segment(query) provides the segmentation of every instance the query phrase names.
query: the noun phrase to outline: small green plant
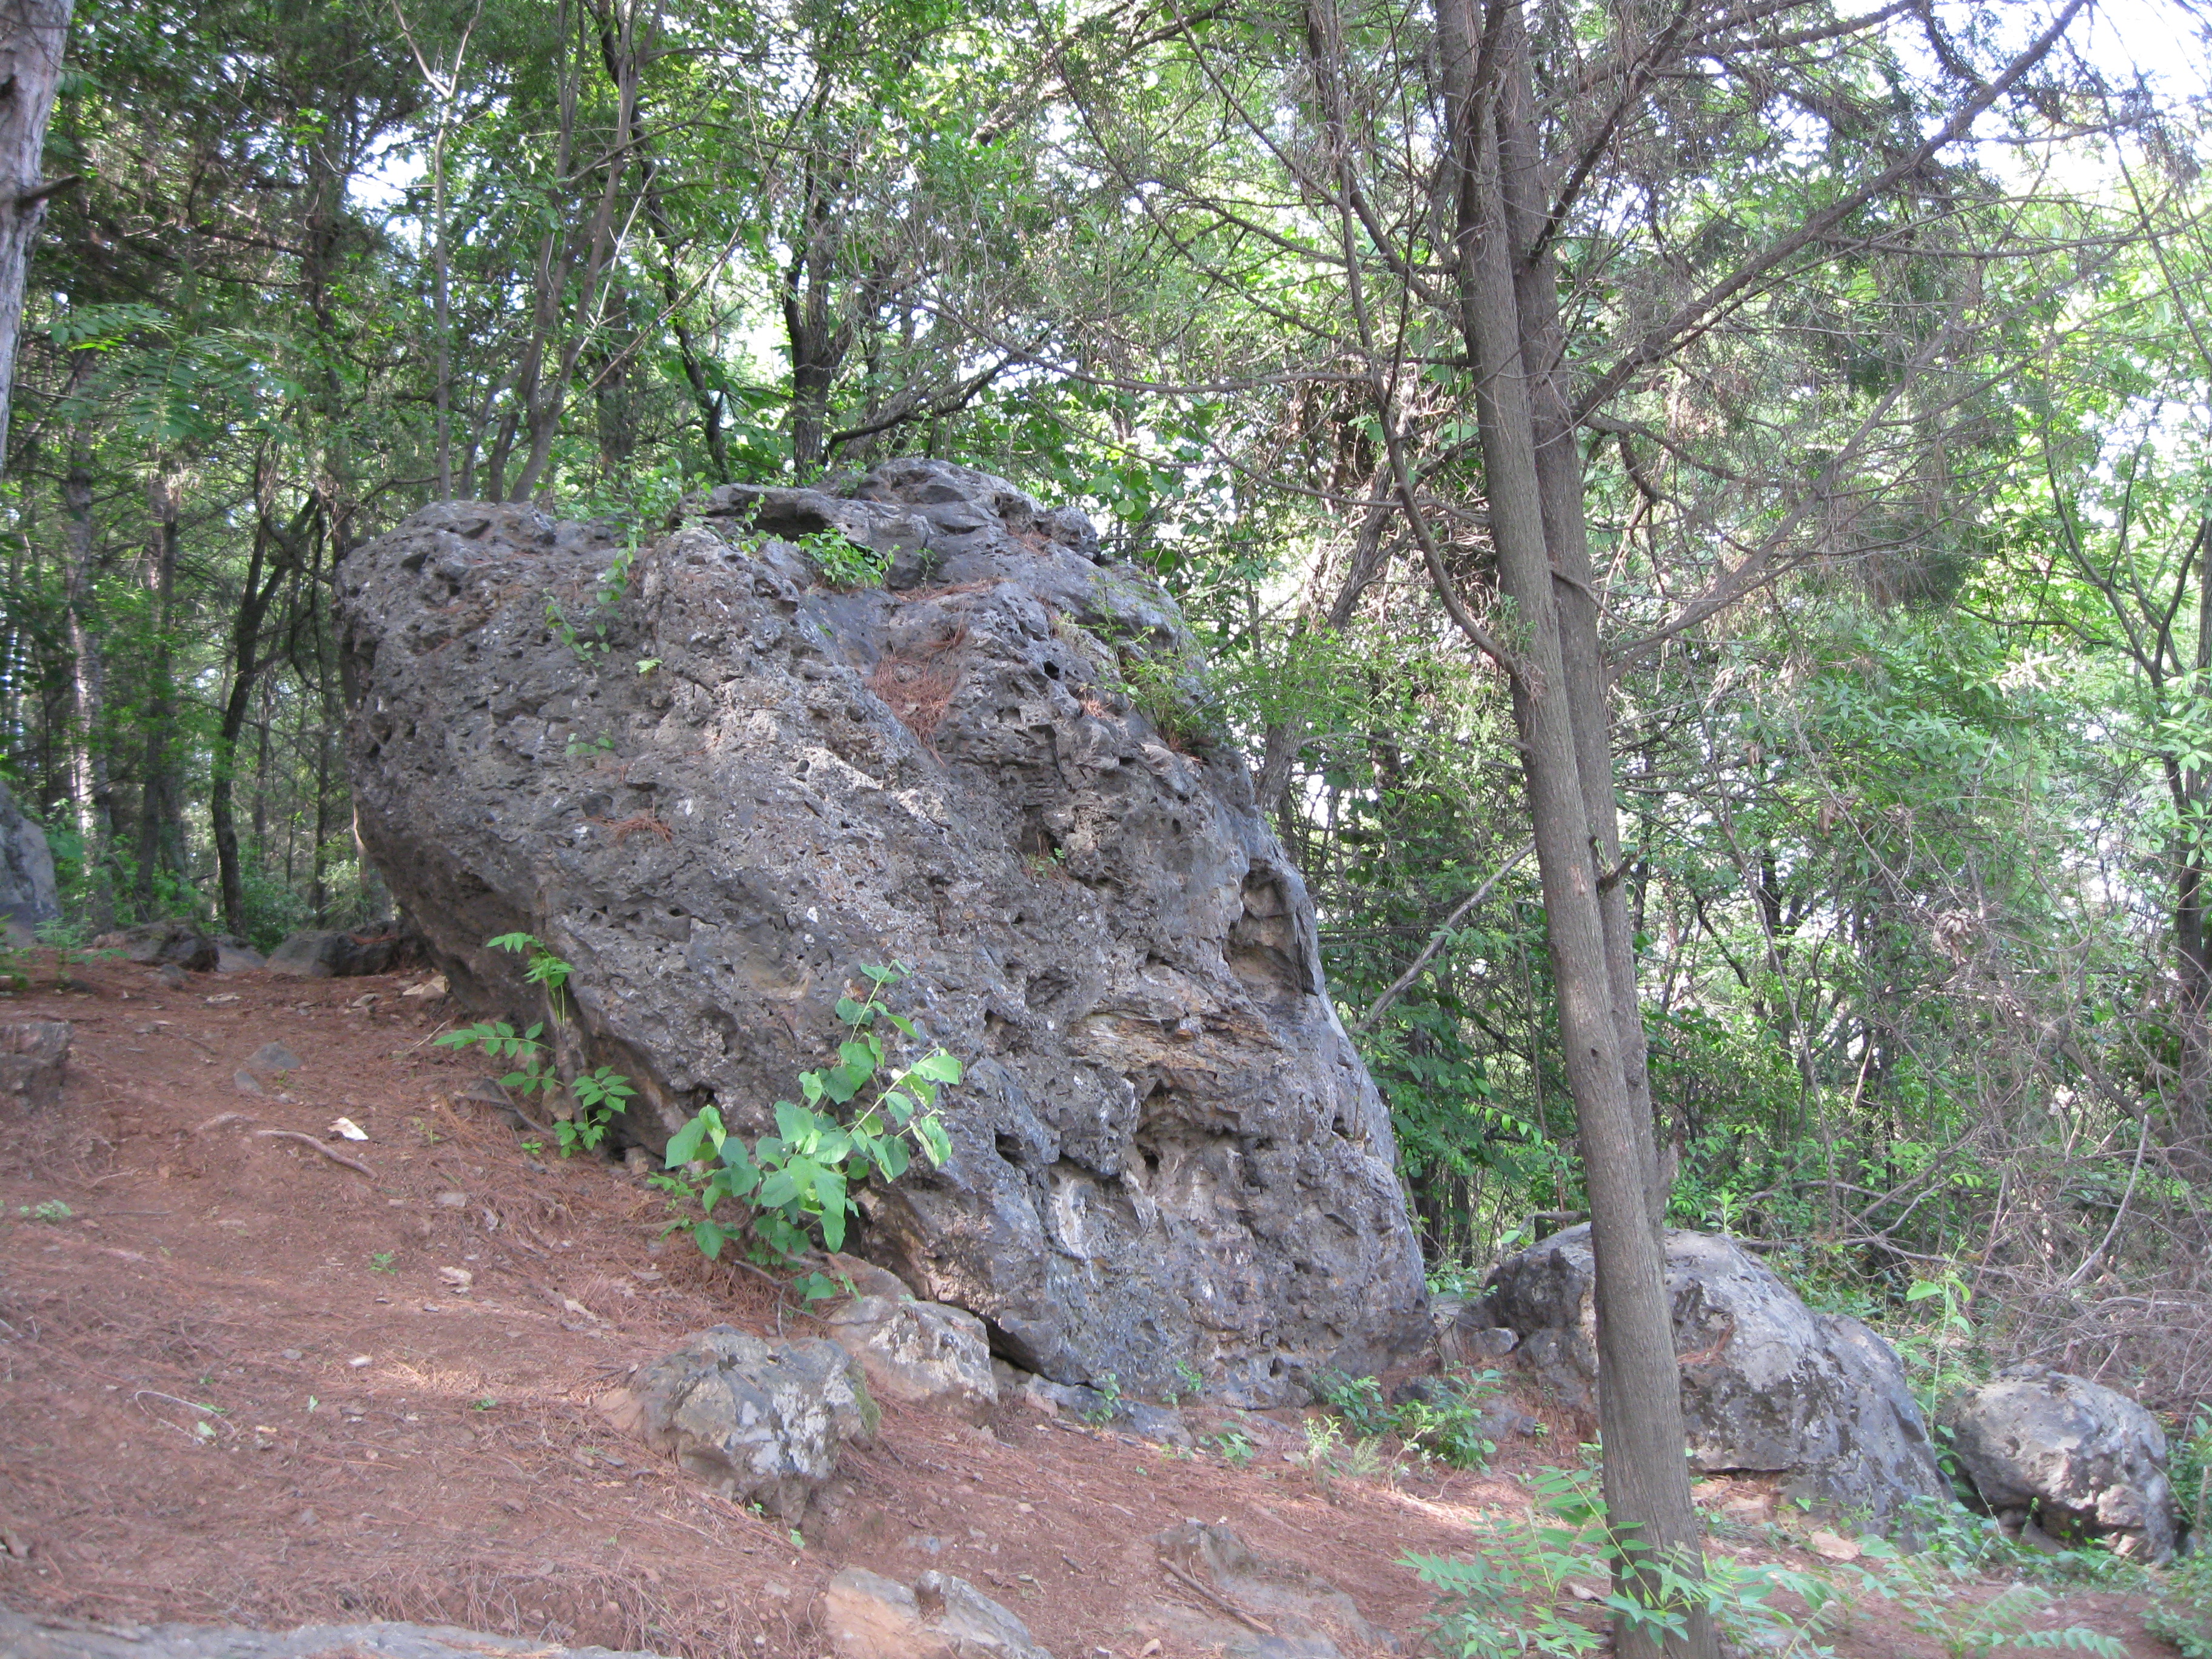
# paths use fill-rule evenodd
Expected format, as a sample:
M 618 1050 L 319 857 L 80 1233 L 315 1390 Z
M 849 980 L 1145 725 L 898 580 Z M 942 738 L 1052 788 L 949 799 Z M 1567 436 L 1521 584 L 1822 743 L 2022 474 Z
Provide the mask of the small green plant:
M 1965 1659 L 2000 1650 L 2075 1650 L 2097 1654 L 2100 1659 L 2125 1659 L 2125 1644 L 2085 1626 L 2030 1629 L 2027 1621 L 2044 1614 L 2053 1600 L 2050 1592 L 2035 1584 L 2014 1583 L 1981 1604 L 1951 1595 L 1922 1599 L 1918 1609 L 1920 1627 L 1941 1641 L 1951 1659 Z
M 1395 1433 L 1405 1448 L 1424 1460 L 1435 1459 L 1459 1469 L 1480 1470 L 1495 1453 L 1495 1443 L 1484 1434 L 1486 1401 L 1497 1391 L 1503 1375 L 1493 1370 L 1463 1376 L 1441 1376 L 1430 1382 L 1422 1396 L 1409 1398 L 1394 1407 L 1385 1403 L 1378 1379 L 1322 1372 L 1315 1377 L 1316 1392 L 1354 1439 L 1376 1439 Z
M 582 756 L 611 752 L 615 746 L 612 738 L 603 734 L 596 738 L 589 739 L 571 738 L 565 744 L 565 753 L 568 758 L 574 759 Z
M 2188 1659 L 2212 1659 L 2212 1556 L 2199 1551 L 2175 1565 L 2155 1590 L 2153 1603 L 2142 1620 L 2147 1629 L 2172 1644 Z
M 831 528 L 800 537 L 796 544 L 814 564 L 826 586 L 842 588 L 855 588 L 881 585 L 890 569 L 890 555 L 854 543 L 841 532 Z
M 1228 1431 L 1218 1434 L 1211 1443 L 1219 1454 L 1231 1467 L 1241 1470 L 1249 1467 L 1256 1451 L 1253 1443 L 1241 1432 Z
M 563 1087 L 543 1041 L 544 1022 L 534 1023 L 519 1033 L 507 1021 L 477 1023 L 438 1036 L 436 1046 L 460 1048 L 477 1045 L 490 1057 L 516 1062 L 516 1068 L 499 1079 L 501 1086 L 550 1097 Z M 554 1129 L 562 1156 L 594 1149 L 604 1140 L 610 1116 L 623 1112 L 635 1091 L 627 1077 L 604 1066 L 574 1078 L 565 1087 L 573 1106 L 569 1115 L 556 1116 Z M 487 940 L 488 946 L 526 957 L 526 981 L 544 988 L 556 1025 L 567 1024 L 568 1006 L 565 988 L 574 969 L 532 934 L 514 932 Z M 525 1145 L 533 1153 L 543 1146 Z
M 961 1081 L 960 1062 L 938 1045 L 904 1064 L 891 1061 L 881 1026 L 886 1024 L 910 1043 L 924 1040 L 915 1022 L 888 1009 L 884 996 L 909 969 L 896 964 L 861 968 L 870 987 L 865 1000 L 840 997 L 836 1010 L 847 1031 L 836 1066 L 799 1074 L 803 1101 L 775 1103 L 775 1132 L 749 1143 L 728 1130 L 715 1106 L 702 1107 L 668 1142 L 665 1174 L 653 1179 L 681 1209 L 698 1208 L 696 1220 L 678 1220 L 668 1231 L 687 1227 L 701 1251 L 713 1260 L 739 1230 L 714 1218 L 722 1200 L 737 1200 L 747 1207 L 757 1259 L 787 1266 L 799 1262 L 817 1240 L 834 1251 L 843 1244 L 854 1185 L 874 1176 L 894 1182 L 909 1168 L 916 1148 L 934 1165 L 943 1165 L 952 1151 L 936 1105 L 939 1089 Z M 809 1300 L 836 1292 L 836 1284 L 821 1273 L 808 1273 L 799 1283 Z M 848 1122 L 836 1113 L 858 1106 Z
M 1111 1423 L 1120 1412 L 1121 1393 L 1117 1374 L 1107 1371 L 1098 1376 L 1091 1385 L 1093 1391 L 1099 1395 L 1099 1403 L 1078 1413 L 1080 1417 L 1094 1425 L 1102 1426 Z
M 58 1200 L 47 1200 L 33 1206 L 18 1206 L 18 1217 L 34 1221 L 52 1224 L 63 1223 L 73 1219 L 74 1211 L 64 1202 Z
M 545 620 L 556 636 L 586 665 L 593 665 L 614 648 L 607 629 L 613 613 L 627 596 L 638 550 L 636 525 L 629 525 L 625 544 L 600 578 L 591 606 L 580 620 L 571 618 L 556 597 L 550 592 L 545 600 Z
M 370 1271 L 387 1274 L 396 1273 L 395 1252 L 374 1252 L 370 1257 Z
M 1178 1379 L 1177 1383 L 1164 1390 L 1163 1396 L 1167 1404 L 1173 1405 L 1179 1399 L 1198 1397 L 1203 1391 L 1205 1379 L 1202 1372 L 1188 1360 L 1178 1360 L 1176 1366 Z

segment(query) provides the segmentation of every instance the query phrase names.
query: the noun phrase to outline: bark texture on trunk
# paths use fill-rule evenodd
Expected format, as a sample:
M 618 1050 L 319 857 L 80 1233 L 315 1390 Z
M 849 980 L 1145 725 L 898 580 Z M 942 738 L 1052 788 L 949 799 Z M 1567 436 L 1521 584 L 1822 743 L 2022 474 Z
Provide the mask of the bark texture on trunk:
M 1701 1534 L 1690 1494 L 1680 1387 L 1656 1206 L 1658 1183 L 1626 908 L 1613 878 L 1619 861 L 1609 731 L 1571 408 L 1561 385 L 1554 276 L 1545 259 L 1516 257 L 1531 245 L 1539 166 L 1527 111 L 1528 64 L 1517 3 L 1496 0 L 1481 14 L 1467 0 L 1438 0 L 1455 161 L 1456 258 L 1463 325 L 1474 371 L 1486 501 L 1502 591 L 1514 606 L 1507 646 L 1519 659 L 1513 691 L 1557 996 L 1562 1053 L 1576 1106 L 1595 1254 L 1603 1481 L 1610 1520 L 1632 1553 L 1615 1566 L 1618 1587 L 1648 1605 L 1662 1599 L 1638 1563 L 1663 1556 L 1686 1577 L 1702 1574 Z M 1663 1644 L 1674 1659 L 1716 1659 L 1717 1638 L 1705 1610 L 1685 1607 L 1684 1633 Z M 1644 1626 L 1617 1621 L 1615 1650 L 1626 1659 L 1652 1659 L 1662 1646 Z
M 72 0 L 9 0 L 0 9 L 0 463 L 4 463 L 8 424 L 28 264 L 50 192 L 40 172 L 44 139 L 59 81 Z

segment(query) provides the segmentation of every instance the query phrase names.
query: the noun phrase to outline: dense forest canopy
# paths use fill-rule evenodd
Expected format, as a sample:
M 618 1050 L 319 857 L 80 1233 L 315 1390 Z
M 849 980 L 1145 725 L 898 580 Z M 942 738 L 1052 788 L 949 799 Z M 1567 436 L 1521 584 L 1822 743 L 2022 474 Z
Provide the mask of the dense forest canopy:
M 1553 548 L 1565 665 L 1597 689 L 1620 827 L 1603 884 L 1634 964 L 1671 1222 L 1744 1234 L 1840 1305 L 1923 1312 L 1933 1284 L 1995 1355 L 2100 1363 L 2179 1411 L 2212 1387 L 2212 1339 L 2168 1310 L 2198 1304 L 2211 1134 L 2212 300 L 2203 103 L 2127 57 L 2202 52 L 2187 15 L 2059 4 L 1586 0 L 1452 7 L 1385 0 L 1084 1 L 799 0 L 756 9 L 612 0 L 216 0 L 185 10 L 92 0 L 76 9 L 45 171 L 58 180 L 33 268 L 5 459 L 0 769 L 56 848 L 70 911 L 55 943 L 174 913 L 267 946 L 298 926 L 368 921 L 386 903 L 352 842 L 331 580 L 353 547 L 444 495 L 531 501 L 648 536 L 713 483 L 831 479 L 899 453 L 958 459 L 1094 512 L 1116 547 L 1170 583 L 1213 655 L 1177 739 L 1242 753 L 1322 908 L 1334 992 L 1395 1112 L 1405 1179 L 1438 1284 L 1590 1206 L 1513 700 L 1537 687 L 1485 356 L 1481 189 L 1522 252 L 1520 310 L 1537 377 L 1534 485 L 1578 501 L 1581 574 Z

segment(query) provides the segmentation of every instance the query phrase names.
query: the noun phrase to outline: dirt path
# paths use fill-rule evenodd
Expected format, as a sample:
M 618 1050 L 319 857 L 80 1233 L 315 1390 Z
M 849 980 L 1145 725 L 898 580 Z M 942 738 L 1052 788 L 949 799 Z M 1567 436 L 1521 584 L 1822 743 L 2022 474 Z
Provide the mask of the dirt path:
M 430 1045 L 447 1011 L 398 994 L 417 977 L 314 981 L 198 975 L 173 990 L 142 969 L 100 964 L 0 1002 L 0 1018 L 66 1018 L 76 1028 L 72 1078 L 58 1109 L 0 1124 L 0 1606 L 108 1623 L 206 1620 L 264 1626 L 394 1618 L 676 1655 L 821 1659 L 812 1603 L 830 1571 L 850 1563 L 907 1580 L 930 1565 L 963 1576 L 1013 1608 L 1060 1659 L 1212 1652 L 1180 1644 L 1152 1609 L 1188 1597 L 1158 1565 L 1153 1536 L 1182 1519 L 1226 1522 L 1253 1547 L 1327 1577 L 1410 1650 L 1430 1597 L 1399 1559 L 1407 1550 L 1465 1553 L 1482 1509 L 1523 1502 L 1511 1466 L 1559 1457 L 1561 1448 L 1522 1447 L 1492 1475 L 1337 1484 L 1328 1498 L 1285 1456 L 1296 1421 L 1246 1424 L 1258 1455 L 1243 1468 L 1009 1405 L 982 1431 L 892 1407 L 875 1446 L 849 1455 L 826 1512 L 804 1538 L 702 1492 L 603 1421 L 594 1403 L 622 1374 L 706 1324 L 812 1332 L 755 1277 L 659 1239 L 660 1194 L 608 1163 L 534 1155 L 502 1113 L 461 1097 L 483 1068 Z M 1841 1636 L 1840 1652 L 1939 1659 L 1942 1646 L 1875 1607 Z M 2109 1630 L 2140 1655 L 2161 1654 L 2118 1597 L 2068 1597 L 2064 1620 Z M 233 1074 L 272 1041 L 302 1061 L 258 1097 L 240 1092 Z M 361 1143 L 325 1139 L 341 1114 L 368 1133 Z M 322 1156 L 310 1141 L 360 1162 L 367 1176 Z

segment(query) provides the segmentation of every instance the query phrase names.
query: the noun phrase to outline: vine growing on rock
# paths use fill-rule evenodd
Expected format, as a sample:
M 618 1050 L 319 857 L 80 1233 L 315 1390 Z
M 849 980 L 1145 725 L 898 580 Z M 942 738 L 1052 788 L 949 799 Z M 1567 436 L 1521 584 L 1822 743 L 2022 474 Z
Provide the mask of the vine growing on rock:
M 669 1231 L 685 1228 L 710 1260 L 744 1229 L 715 1219 L 715 1211 L 726 1198 L 746 1206 L 756 1259 L 775 1266 L 796 1267 L 816 1245 L 842 1249 L 855 1185 L 874 1175 L 895 1181 L 910 1167 L 915 1148 L 935 1167 L 950 1158 L 951 1147 L 937 1107 L 939 1090 L 962 1080 L 960 1061 L 938 1044 L 904 1064 L 890 1059 L 879 1020 L 914 1043 L 924 1041 L 915 1023 L 886 1006 L 884 993 L 911 970 L 897 964 L 860 968 L 871 985 L 865 1000 L 840 997 L 836 1012 L 847 1029 L 836 1066 L 799 1073 L 803 1102 L 775 1102 L 776 1130 L 749 1142 L 726 1127 L 716 1106 L 705 1106 L 670 1139 L 664 1174 L 653 1178 L 681 1210 L 697 1209 L 696 1219 L 672 1223 Z M 799 1284 L 810 1300 L 833 1288 L 824 1275 L 808 1273 Z M 872 1094 L 848 1122 L 836 1113 Z

